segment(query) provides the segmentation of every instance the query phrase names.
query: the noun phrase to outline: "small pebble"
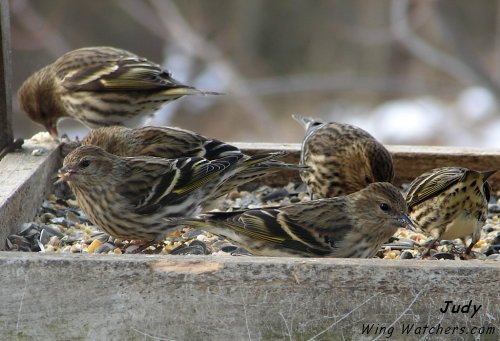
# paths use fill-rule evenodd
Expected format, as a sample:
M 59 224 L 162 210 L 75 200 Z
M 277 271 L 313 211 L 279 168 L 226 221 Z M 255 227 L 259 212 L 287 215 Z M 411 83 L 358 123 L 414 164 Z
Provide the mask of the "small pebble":
M 452 254 L 447 252 L 438 252 L 440 253 L 436 253 L 431 257 L 438 259 L 450 260 L 454 260 L 455 259 L 455 255 Z
M 495 230 L 494 229 L 492 226 L 486 225 L 482 227 L 483 231 L 487 233 L 489 233 Z
M 241 197 L 241 196 L 240 192 L 236 191 L 233 191 L 228 194 L 228 198 L 231 200 L 234 200 Z
M 78 207 L 74 196 L 66 183 L 59 183 L 54 186 L 54 192 L 48 195 L 39 208 L 38 214 L 32 221 L 21 225 L 18 233 L 9 237 L 6 242 L 6 247 L 10 250 L 33 252 L 94 253 L 111 254 L 134 253 L 143 245 L 133 241 L 111 238 L 91 223 Z M 203 230 L 184 227 L 180 227 L 168 234 L 163 242 L 140 251 L 145 254 L 159 253 L 170 254 L 206 254 L 244 256 L 250 255 L 247 250 L 234 246 L 232 242 Z M 241 209 L 283 205 L 303 201 L 309 201 L 310 197 L 304 184 L 296 185 L 291 183 L 282 188 L 274 188 L 267 186 L 260 186 L 251 192 L 234 190 L 213 205 L 216 211 L 231 211 Z M 393 259 L 420 259 L 432 237 L 422 232 L 417 233 L 401 228 L 377 254 L 378 258 Z M 500 220 L 495 212 L 500 211 L 500 203 L 497 193 L 492 195 L 492 202 L 487 222 L 482 229 L 480 239 L 473 249 L 474 253 L 473 258 L 480 259 L 496 259 L 499 251 L 500 239 Z M 465 247 L 459 239 L 452 241 L 439 241 L 430 252 L 435 256 L 431 259 L 453 259 L 458 260 Z
M 61 238 L 64 237 L 64 233 L 61 232 L 60 227 L 54 224 L 49 224 L 51 225 L 47 225 L 43 226 L 42 231 L 42 232 L 45 231 L 51 235 L 55 235 Z
M 499 254 L 500 252 L 500 245 L 489 245 L 484 253 L 487 256 L 494 254 Z
M 500 244 L 500 233 L 499 231 L 491 242 L 493 245 L 497 245 Z
M 58 236 L 51 236 L 47 244 L 52 246 L 55 247 L 60 247 L 61 245 L 61 241 Z
M 262 197 L 262 201 L 278 200 L 286 197 L 290 194 L 289 193 L 286 189 L 282 188 L 280 189 L 278 189 Z
M 39 156 L 43 155 L 45 151 L 43 149 L 39 148 L 35 149 L 31 152 L 32 157 L 33 156 Z
M 231 253 L 235 251 L 238 247 L 233 245 L 228 245 L 221 247 L 220 250 L 227 253 Z
M 138 248 L 139 250 L 139 246 L 137 245 L 132 245 L 128 246 L 125 250 L 125 254 L 130 254 L 134 253 Z
M 189 229 L 187 232 L 182 235 L 182 238 L 189 239 L 195 238 L 204 233 L 201 229 Z
M 500 204 L 489 204 L 488 207 L 488 212 L 491 213 L 500 213 Z
M 119 250 L 116 246 L 110 243 L 104 243 L 95 249 L 94 253 L 98 254 L 107 253 L 108 253 L 117 249 Z
M 198 240 L 194 240 L 190 245 L 182 245 L 179 247 L 171 251 L 172 256 L 173 255 L 204 255 L 209 254 L 206 244 Z
M 76 243 L 72 245 L 71 244 L 70 251 L 70 252 L 74 253 L 78 253 L 82 252 L 82 245 L 80 243 Z
M 403 259 L 413 259 L 413 257 L 412 253 L 406 250 L 402 252 L 400 258 Z
M 232 252 L 231 253 L 232 256 L 252 256 L 250 252 L 249 253 L 246 249 L 239 247 L 237 249 Z
M 88 246 L 87 251 L 89 253 L 94 253 L 96 249 L 102 245 L 102 242 L 98 239 L 94 239 L 91 244 Z
M 500 254 L 496 253 L 498 254 L 492 254 L 488 256 L 487 257 L 488 260 L 495 260 L 500 261 Z

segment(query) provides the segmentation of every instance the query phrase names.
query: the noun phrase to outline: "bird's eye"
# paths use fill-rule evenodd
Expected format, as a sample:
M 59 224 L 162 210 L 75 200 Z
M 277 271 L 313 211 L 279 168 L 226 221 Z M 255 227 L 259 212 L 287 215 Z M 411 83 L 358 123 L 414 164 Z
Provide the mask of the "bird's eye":
M 379 206 L 382 211 L 389 211 L 390 207 L 387 203 L 381 203 Z
M 90 165 L 90 161 L 88 160 L 83 160 L 79 163 L 79 167 L 81 168 L 85 168 L 89 166 Z

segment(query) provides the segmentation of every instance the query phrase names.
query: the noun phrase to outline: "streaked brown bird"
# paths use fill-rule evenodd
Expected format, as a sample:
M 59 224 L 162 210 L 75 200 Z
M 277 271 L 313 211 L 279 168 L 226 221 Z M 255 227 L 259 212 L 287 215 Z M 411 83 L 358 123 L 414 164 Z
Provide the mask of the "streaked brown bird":
M 18 92 L 18 99 L 21 107 L 33 121 L 43 125 L 51 135 L 57 138 L 57 123 L 60 118 L 68 117 L 76 119 L 91 128 L 124 124 L 137 125 L 141 118 L 147 115 L 151 115 L 164 104 L 186 95 L 195 95 L 218 94 L 213 92 L 205 92 L 179 82 L 171 77 L 170 73 L 159 65 L 125 50 L 104 46 L 82 48 L 66 53 L 54 62 L 31 75 L 22 85 Z
M 407 214 L 407 207 L 400 191 L 390 183 L 373 183 L 361 190 L 346 196 L 308 201 L 284 206 L 229 212 L 213 212 L 202 214 L 196 219 L 189 218 L 173 219 L 172 227 L 181 224 L 206 230 L 229 239 L 256 255 L 267 256 L 288 256 L 356 258 L 369 258 L 374 256 L 382 244 L 394 234 L 398 228 L 404 226 L 413 229 L 413 225 Z
M 326 123 L 311 118 L 293 114 L 293 118 L 303 125 L 306 131 L 301 150 L 301 163 L 311 168 L 300 173 L 302 179 L 307 185 L 312 198 L 326 198 L 345 195 L 361 190 L 371 183 L 376 182 L 392 182 L 394 177 L 392 157 L 386 148 L 367 132 L 362 129 L 352 125 L 332 122 Z
M 175 127 L 157 126 L 147 126 L 133 129 L 121 126 L 113 126 L 98 128 L 90 131 L 88 135 L 82 140 L 82 145 L 95 145 L 100 147 L 110 153 L 120 156 L 152 156 L 166 158 L 191 157 L 202 157 L 211 160 L 234 154 L 241 154 L 240 149 L 232 145 L 219 140 L 206 137 L 195 132 Z
M 209 160 L 215 160 L 226 156 L 242 154 L 241 150 L 235 146 L 218 140 L 209 138 L 188 130 L 171 127 L 148 126 L 134 129 L 118 126 L 99 128 L 91 131 L 82 141 L 82 145 L 96 145 L 108 152 L 120 156 L 152 156 L 170 159 L 184 157 L 202 157 Z M 308 167 L 272 160 L 255 164 L 236 173 L 224 182 L 213 195 L 214 199 L 228 193 L 237 187 L 271 173 L 283 170 L 302 170 Z
M 422 230 L 432 235 L 434 239 L 429 245 L 423 256 L 428 256 L 437 239 L 451 240 L 461 238 L 465 245 L 465 237 L 471 235 L 472 239 L 464 254 L 469 254 L 480 237 L 481 229 L 487 219 L 488 203 L 490 196 L 490 186 L 486 180 L 497 171 L 480 172 L 460 167 L 443 167 L 434 169 L 419 176 L 410 184 L 406 198 L 410 216 Z
M 197 157 L 170 159 L 147 157 L 121 157 L 111 154 L 96 146 L 79 146 L 65 157 L 63 166 L 59 171 L 60 181 L 66 181 L 75 194 L 79 206 L 93 224 L 112 236 L 123 239 L 151 240 L 160 241 L 170 230 L 164 222 L 166 218 L 190 216 L 199 213 L 200 207 L 217 187 L 233 174 L 253 165 L 282 155 L 282 152 L 249 157 L 243 154 L 231 155 L 214 160 Z

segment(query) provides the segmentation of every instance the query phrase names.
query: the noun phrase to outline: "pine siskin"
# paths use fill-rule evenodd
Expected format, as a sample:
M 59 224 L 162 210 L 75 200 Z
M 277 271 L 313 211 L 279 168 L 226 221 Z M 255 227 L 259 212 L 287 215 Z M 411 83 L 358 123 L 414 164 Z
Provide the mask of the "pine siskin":
M 49 65 L 36 72 L 23 83 L 18 93 L 20 106 L 32 120 L 44 126 L 57 139 L 57 123 L 60 118 L 67 117 L 77 119 L 91 128 L 104 126 L 119 125 L 127 121 L 132 121 L 153 113 L 165 103 L 179 98 L 185 95 L 195 95 L 218 94 L 213 92 L 204 92 L 183 84 L 172 78 L 169 72 L 158 65 L 127 51 L 111 47 L 87 47 L 68 52 Z
M 345 258 L 369 258 L 374 256 L 382 244 L 395 233 L 398 227 L 405 226 L 413 230 L 413 225 L 407 214 L 407 209 L 403 196 L 396 187 L 389 183 L 374 183 L 361 190 L 346 196 L 315 200 L 282 206 L 231 212 L 213 212 L 202 214 L 197 219 L 183 218 L 173 221 L 172 225 L 181 224 L 203 229 L 225 237 L 240 245 L 254 254 L 264 256 L 304 256 L 313 257 L 321 256 Z
M 164 225 L 164 218 L 191 216 L 198 213 L 200 207 L 217 187 L 229 177 L 247 167 L 282 155 L 282 152 L 249 157 L 243 154 L 231 155 L 215 160 L 209 160 L 197 157 L 173 159 L 166 159 L 150 157 L 120 157 L 109 153 L 96 146 L 79 146 L 65 157 L 63 166 L 59 171 L 60 181 L 66 181 L 74 192 L 80 208 L 94 224 L 110 235 L 121 239 L 161 240 L 170 229 Z
M 211 139 L 191 131 L 178 128 L 150 126 L 134 129 L 118 126 L 99 128 L 91 131 L 82 141 L 82 145 L 96 145 L 108 152 L 120 156 L 149 156 L 160 157 L 169 159 L 183 157 L 202 157 L 212 161 L 229 155 L 237 155 L 242 154 L 239 148 L 232 145 L 215 139 Z M 271 160 L 255 164 L 236 173 L 221 185 L 218 190 L 214 192 L 213 199 L 228 193 L 235 188 L 265 175 L 282 170 L 300 170 L 308 167 Z
M 421 229 L 429 233 L 435 238 L 429 246 L 425 254 L 429 254 L 430 250 L 437 239 L 453 240 L 459 238 L 463 240 L 467 235 L 472 235 L 472 240 L 465 253 L 470 254 L 472 248 L 480 238 L 481 227 L 485 224 L 490 194 L 490 187 L 486 180 L 496 171 L 479 172 L 465 168 L 455 167 L 445 167 L 434 169 L 419 176 L 410 184 L 406 198 L 410 216 Z
M 349 194 L 365 188 L 369 184 L 375 182 L 392 182 L 394 177 L 392 158 L 386 148 L 367 132 L 352 125 L 332 122 L 326 123 L 298 115 L 292 117 L 304 126 L 306 133 L 302 144 L 301 163 L 311 168 L 301 172 L 301 178 L 307 185 L 312 198 L 326 198 Z

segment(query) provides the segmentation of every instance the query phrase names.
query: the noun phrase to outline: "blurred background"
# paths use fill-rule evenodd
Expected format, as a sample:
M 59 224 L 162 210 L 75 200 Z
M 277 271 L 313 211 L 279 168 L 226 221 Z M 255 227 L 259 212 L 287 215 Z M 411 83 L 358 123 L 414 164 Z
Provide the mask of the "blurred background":
M 390 1 L 338 0 L 296 1 L 288 0 L 188 0 L 136 0 L 10 0 L 14 91 L 32 73 L 68 51 L 86 46 L 108 45 L 126 49 L 165 66 L 177 80 L 204 90 L 225 92 L 224 96 L 186 97 L 167 105 L 151 119 L 150 124 L 178 126 L 227 141 L 279 142 L 301 142 L 304 131 L 290 116 L 295 113 L 322 119 L 357 124 L 387 144 L 445 145 L 500 147 L 500 1 L 480 0 L 394 0 Z M 15 137 L 29 137 L 44 128 L 31 122 L 19 108 L 15 97 L 13 103 Z M 76 121 L 66 120 L 59 123 L 59 132 L 73 136 L 85 136 L 87 129 Z

